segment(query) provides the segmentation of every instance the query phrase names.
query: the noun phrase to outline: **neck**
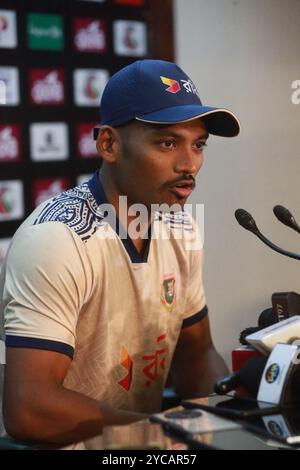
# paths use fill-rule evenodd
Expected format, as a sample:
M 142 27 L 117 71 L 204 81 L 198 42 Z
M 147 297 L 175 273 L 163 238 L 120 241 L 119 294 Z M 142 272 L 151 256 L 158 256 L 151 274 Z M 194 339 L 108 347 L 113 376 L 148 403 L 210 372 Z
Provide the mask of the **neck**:
M 103 167 L 99 173 L 99 179 L 105 194 L 108 203 L 113 205 L 115 210 L 118 217 L 120 216 L 120 210 L 119 197 L 120 195 L 111 177 L 109 172 L 104 168 Z
M 129 228 L 131 223 L 133 223 L 138 217 L 138 215 L 132 215 L 134 216 L 128 214 L 129 208 L 134 203 L 127 198 L 126 208 L 124 204 L 120 205 L 120 196 L 126 196 L 126 194 L 121 194 L 120 190 L 118 190 L 117 186 L 110 173 L 107 169 L 103 168 L 99 174 L 99 179 L 104 191 L 107 200 L 109 204 L 112 204 L 116 212 L 118 218 L 123 227 Z M 151 214 L 145 223 L 141 224 L 141 218 L 136 222 L 140 222 L 140 226 L 138 230 L 140 236 L 132 238 L 132 240 L 138 251 L 142 251 L 143 248 L 146 241 L 143 235 L 147 234 L 151 223 Z

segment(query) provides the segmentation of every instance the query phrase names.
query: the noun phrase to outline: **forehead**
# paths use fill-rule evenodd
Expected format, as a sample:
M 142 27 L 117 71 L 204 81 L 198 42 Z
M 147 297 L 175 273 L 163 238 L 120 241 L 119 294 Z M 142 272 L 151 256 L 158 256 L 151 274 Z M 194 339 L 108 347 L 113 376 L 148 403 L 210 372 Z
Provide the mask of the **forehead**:
M 140 122 L 139 121 L 132 123 L 136 131 L 145 136 L 160 135 L 176 135 L 180 136 L 189 135 L 196 135 L 199 137 L 207 138 L 208 134 L 204 122 L 200 119 L 196 119 L 191 121 L 181 123 L 169 124 L 156 124 Z

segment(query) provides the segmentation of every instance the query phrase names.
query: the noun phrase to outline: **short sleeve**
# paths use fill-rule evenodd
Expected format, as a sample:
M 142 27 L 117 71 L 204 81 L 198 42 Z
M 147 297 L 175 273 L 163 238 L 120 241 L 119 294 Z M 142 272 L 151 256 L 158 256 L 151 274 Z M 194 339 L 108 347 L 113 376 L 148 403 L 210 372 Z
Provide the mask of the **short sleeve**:
M 76 340 L 76 327 L 79 313 L 86 299 L 91 276 L 84 244 L 74 232 L 62 223 L 58 222 L 51 222 L 42 224 L 30 226 L 20 230 L 14 238 L 7 255 L 2 302 L 4 306 L 4 326 L 7 346 L 24 347 L 53 350 L 67 354 L 72 357 Z

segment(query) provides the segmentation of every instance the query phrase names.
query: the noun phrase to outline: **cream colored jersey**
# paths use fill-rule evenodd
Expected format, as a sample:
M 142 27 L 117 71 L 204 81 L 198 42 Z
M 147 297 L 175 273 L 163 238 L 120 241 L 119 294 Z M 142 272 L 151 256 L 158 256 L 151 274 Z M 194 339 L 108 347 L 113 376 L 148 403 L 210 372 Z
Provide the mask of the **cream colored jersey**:
M 17 231 L 9 248 L 0 279 L 1 315 L 1 328 L 7 347 L 20 347 L 42 349 L 60 352 L 73 358 L 64 383 L 66 387 L 98 400 L 103 400 L 117 408 L 151 413 L 159 411 L 162 395 L 176 343 L 182 328 L 201 320 L 207 313 L 202 277 L 202 247 L 194 244 L 198 237 L 197 227 L 187 213 L 157 215 L 152 226 L 152 235 L 143 254 L 139 254 L 130 238 L 122 239 L 108 223 L 99 208 L 106 200 L 97 172 L 89 182 L 67 191 L 39 206 Z M 171 233 L 171 238 L 160 236 L 168 229 Z M 183 237 L 174 236 L 179 229 L 183 232 Z

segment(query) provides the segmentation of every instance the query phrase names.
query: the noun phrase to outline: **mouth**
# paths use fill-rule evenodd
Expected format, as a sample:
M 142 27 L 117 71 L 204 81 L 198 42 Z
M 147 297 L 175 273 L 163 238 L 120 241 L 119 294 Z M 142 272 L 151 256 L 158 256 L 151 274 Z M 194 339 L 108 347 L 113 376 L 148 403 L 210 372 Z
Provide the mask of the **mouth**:
M 195 186 L 194 182 L 188 181 L 184 182 L 179 182 L 175 185 L 171 186 L 169 189 L 169 191 L 176 195 L 177 197 L 181 199 L 186 198 L 191 194 Z

